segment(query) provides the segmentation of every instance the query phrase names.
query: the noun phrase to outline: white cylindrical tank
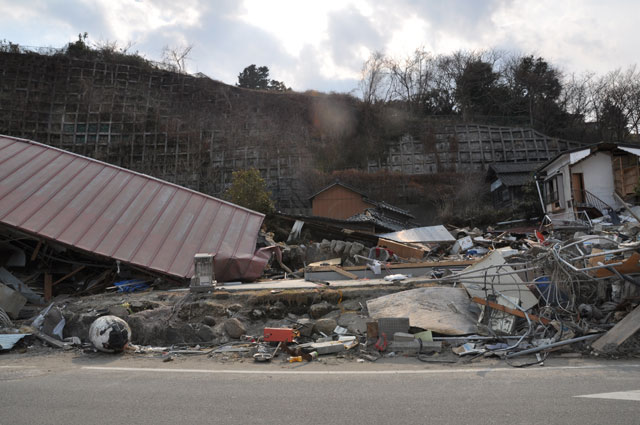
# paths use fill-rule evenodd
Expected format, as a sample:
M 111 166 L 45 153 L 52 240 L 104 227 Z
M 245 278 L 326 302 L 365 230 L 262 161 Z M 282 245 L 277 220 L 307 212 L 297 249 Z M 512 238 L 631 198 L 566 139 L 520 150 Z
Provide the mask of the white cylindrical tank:
M 103 352 L 114 353 L 123 351 L 126 346 L 130 341 L 131 335 L 131 330 L 128 324 L 122 319 L 115 316 L 109 315 L 100 317 L 93 322 L 89 330 L 89 339 L 96 349 Z

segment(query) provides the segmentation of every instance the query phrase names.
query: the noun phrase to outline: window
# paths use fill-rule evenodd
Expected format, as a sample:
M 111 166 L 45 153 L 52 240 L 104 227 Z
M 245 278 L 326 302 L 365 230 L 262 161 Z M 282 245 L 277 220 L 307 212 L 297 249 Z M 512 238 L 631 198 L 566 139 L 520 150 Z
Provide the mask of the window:
M 561 184 L 562 174 L 559 174 L 554 176 L 548 180 L 544 182 L 545 200 L 545 204 L 553 204 L 559 202 L 560 199 L 559 190 Z

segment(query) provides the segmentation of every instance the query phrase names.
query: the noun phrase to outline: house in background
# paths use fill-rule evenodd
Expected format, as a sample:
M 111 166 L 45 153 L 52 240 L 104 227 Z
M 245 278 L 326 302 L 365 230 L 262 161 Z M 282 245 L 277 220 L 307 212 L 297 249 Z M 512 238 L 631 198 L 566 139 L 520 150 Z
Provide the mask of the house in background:
M 617 210 L 623 206 L 615 194 L 627 199 L 635 196 L 635 189 L 638 185 L 640 176 L 640 167 L 638 159 L 640 155 L 640 145 L 634 144 L 598 143 L 585 148 L 580 148 L 561 153 L 543 165 L 536 173 L 536 180 L 542 199 L 543 209 L 552 222 L 565 222 L 578 221 L 585 213 L 592 219 L 607 214 L 609 209 Z
M 410 212 L 387 203 L 373 200 L 357 189 L 338 181 L 320 190 L 309 198 L 312 205 L 312 215 L 315 216 L 360 223 L 370 223 L 375 232 L 384 231 L 396 231 L 417 226 L 412 222 L 415 218 Z
M 511 162 L 507 163 L 493 163 L 489 165 L 487 175 L 487 180 L 490 184 L 491 195 L 494 208 L 514 208 L 514 201 L 520 200 L 523 196 L 523 187 L 528 183 L 533 183 L 535 171 L 543 164 L 539 162 L 527 163 L 518 163 Z

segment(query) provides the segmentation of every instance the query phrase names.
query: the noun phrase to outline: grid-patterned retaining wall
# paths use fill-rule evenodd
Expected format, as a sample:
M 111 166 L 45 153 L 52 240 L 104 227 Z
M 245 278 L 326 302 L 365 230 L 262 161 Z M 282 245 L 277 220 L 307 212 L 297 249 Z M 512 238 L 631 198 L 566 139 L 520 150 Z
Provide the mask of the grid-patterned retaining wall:
M 318 102 L 327 102 L 316 96 L 294 93 L 268 93 L 245 90 L 208 79 L 166 71 L 152 67 L 74 59 L 61 55 L 0 53 L 0 133 L 28 138 L 151 175 L 214 195 L 221 195 L 230 183 L 232 171 L 249 167 L 259 168 L 280 209 L 298 213 L 308 207 L 307 196 L 318 188 L 304 178 L 313 167 L 312 143 L 323 143 L 322 131 L 318 129 Z M 483 170 L 491 162 L 535 162 L 544 160 L 579 144 L 547 137 L 531 129 L 438 123 L 407 131 L 413 133 L 387 142 L 386 157 L 368 161 L 366 172 L 389 171 L 412 175 Z

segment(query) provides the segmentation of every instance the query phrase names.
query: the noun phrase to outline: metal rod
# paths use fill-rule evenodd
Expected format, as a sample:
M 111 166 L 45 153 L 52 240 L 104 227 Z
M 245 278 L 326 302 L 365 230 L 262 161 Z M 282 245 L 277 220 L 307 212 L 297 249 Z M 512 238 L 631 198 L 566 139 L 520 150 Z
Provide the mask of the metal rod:
M 470 336 L 448 337 L 432 337 L 433 341 L 445 341 L 468 340 L 488 340 L 511 339 L 520 339 L 520 335 L 516 336 L 504 335 L 506 336 L 495 336 L 497 337 L 489 336 Z
M 619 253 L 635 250 L 639 247 L 637 246 L 632 246 L 634 247 L 630 247 L 613 250 L 596 253 L 594 253 L 573 258 L 570 259 L 570 261 L 575 261 L 589 258 L 605 256 L 610 254 L 614 254 Z
M 598 333 L 562 341 L 557 342 L 525 350 L 513 353 L 506 354 L 506 358 L 512 358 L 517 357 L 523 355 L 535 353 L 548 349 L 552 348 L 571 344 L 577 342 L 593 339 L 602 335 L 604 333 Z
M 607 237 L 599 236 L 589 236 L 579 240 L 566 245 L 560 247 L 559 250 L 562 250 L 570 247 L 574 245 L 580 244 L 586 241 L 593 240 L 593 239 L 606 240 L 617 244 L 619 242 L 617 241 Z

